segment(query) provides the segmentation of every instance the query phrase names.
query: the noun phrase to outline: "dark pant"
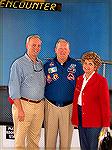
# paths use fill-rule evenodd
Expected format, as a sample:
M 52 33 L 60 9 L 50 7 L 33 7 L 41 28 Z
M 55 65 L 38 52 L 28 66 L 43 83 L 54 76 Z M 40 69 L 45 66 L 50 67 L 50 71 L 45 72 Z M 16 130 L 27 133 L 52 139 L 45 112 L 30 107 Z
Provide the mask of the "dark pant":
M 78 105 L 78 112 L 79 124 L 78 128 L 79 130 L 79 136 L 80 142 L 81 150 L 97 150 L 98 148 L 98 137 L 101 130 L 101 128 L 83 128 L 82 125 L 82 107 Z

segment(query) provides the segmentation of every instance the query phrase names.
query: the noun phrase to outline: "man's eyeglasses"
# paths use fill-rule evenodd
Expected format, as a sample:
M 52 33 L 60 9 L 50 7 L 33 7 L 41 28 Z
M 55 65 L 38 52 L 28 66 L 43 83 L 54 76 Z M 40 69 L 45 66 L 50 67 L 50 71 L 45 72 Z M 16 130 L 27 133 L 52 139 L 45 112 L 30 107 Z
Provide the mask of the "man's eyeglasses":
M 39 72 L 43 70 L 42 64 L 38 64 L 37 66 L 37 64 L 33 64 L 33 69 L 35 72 Z

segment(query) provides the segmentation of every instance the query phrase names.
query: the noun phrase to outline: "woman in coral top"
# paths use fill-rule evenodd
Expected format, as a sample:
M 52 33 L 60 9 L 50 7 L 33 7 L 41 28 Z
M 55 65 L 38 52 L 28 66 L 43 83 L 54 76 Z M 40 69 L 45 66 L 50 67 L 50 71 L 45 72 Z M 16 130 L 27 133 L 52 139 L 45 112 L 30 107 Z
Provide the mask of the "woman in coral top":
M 101 130 L 107 131 L 107 130 L 110 125 L 110 108 L 109 91 L 107 82 L 106 78 L 105 78 L 99 74 L 97 72 L 102 63 L 102 62 L 99 56 L 94 52 L 88 52 L 84 54 L 83 55 L 81 61 L 83 65 L 84 74 L 80 76 L 77 78 L 76 87 L 74 93 L 73 109 L 72 114 L 72 124 L 79 129 L 79 135 L 81 150 L 97 150 L 98 146 L 98 137 Z

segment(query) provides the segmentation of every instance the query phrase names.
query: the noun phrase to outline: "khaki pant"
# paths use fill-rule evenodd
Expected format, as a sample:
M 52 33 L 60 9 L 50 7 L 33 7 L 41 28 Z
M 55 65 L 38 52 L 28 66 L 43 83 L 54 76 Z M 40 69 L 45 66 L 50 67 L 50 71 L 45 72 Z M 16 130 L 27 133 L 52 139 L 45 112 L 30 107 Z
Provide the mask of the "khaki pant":
M 18 118 L 18 114 L 17 109 L 13 103 L 12 108 L 12 110 L 14 126 L 15 143 L 15 149 L 18 150 L 37 150 L 39 149 L 39 145 L 40 135 L 42 125 L 44 116 L 44 101 L 42 101 L 39 103 L 35 103 L 29 102 L 22 100 L 21 99 L 22 106 L 25 113 L 25 120 L 22 122 L 18 121 L 17 116 Z
M 59 132 L 59 146 L 61 150 L 69 150 L 71 145 L 72 135 L 73 131 L 73 127 L 71 123 L 71 116 L 72 108 L 72 104 L 69 105 L 64 107 L 58 107 L 54 105 L 46 100 L 45 103 L 45 145 L 47 150 L 55 150 L 56 148 L 57 136 Z

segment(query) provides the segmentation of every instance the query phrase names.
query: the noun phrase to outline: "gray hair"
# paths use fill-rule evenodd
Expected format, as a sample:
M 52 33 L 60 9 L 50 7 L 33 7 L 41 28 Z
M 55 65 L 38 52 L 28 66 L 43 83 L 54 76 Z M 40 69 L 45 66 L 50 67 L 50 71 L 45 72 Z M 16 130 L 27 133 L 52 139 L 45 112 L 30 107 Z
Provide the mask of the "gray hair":
M 26 44 L 29 42 L 31 38 L 37 38 L 41 40 L 39 41 L 42 41 L 39 35 L 31 35 L 29 36 L 28 36 L 26 40 Z
M 60 42 L 64 42 L 68 44 L 69 48 L 70 46 L 70 45 L 69 41 L 68 41 L 64 39 L 59 39 L 56 43 L 55 47 L 57 48 L 57 47 Z

